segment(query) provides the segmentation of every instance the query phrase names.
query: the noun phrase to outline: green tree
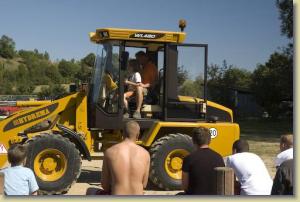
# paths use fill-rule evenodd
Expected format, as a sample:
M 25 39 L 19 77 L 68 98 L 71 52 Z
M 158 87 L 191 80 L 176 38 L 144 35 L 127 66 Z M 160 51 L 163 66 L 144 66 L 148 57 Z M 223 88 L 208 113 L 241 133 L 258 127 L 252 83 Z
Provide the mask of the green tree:
M 281 53 L 275 52 L 270 57 L 268 61 L 263 65 L 258 66 L 253 73 L 252 82 L 252 88 L 255 93 L 257 99 L 261 106 L 265 108 L 270 115 L 275 118 L 279 116 L 281 113 L 286 112 L 287 108 L 282 108 L 283 101 L 293 101 L 293 61 L 291 57 L 285 53 Z
M 188 71 L 184 69 L 184 68 L 183 66 L 179 66 L 177 69 L 177 73 L 178 85 L 181 86 L 188 78 Z
M 61 83 L 62 77 L 58 70 L 58 67 L 54 65 L 50 64 L 50 66 L 49 64 L 45 70 L 45 73 L 46 75 L 52 83 L 56 83 L 57 84 Z
M 195 80 L 187 79 L 185 80 L 181 86 L 179 86 L 179 95 L 188 96 L 196 97 L 199 98 L 203 98 L 203 80 L 202 75 L 200 75 L 196 77 Z
M 292 114 L 292 110 L 289 106 L 285 106 L 284 103 L 288 102 L 292 103 L 293 101 L 293 43 L 289 43 L 286 48 L 285 46 L 280 52 L 275 52 L 271 55 L 269 59 L 265 64 L 261 64 L 257 66 L 253 74 L 251 87 L 255 93 L 256 98 L 261 105 L 273 118 L 275 118 L 288 112 Z M 281 30 L 282 34 L 287 36 L 290 40 L 293 38 L 293 0 L 276 0 L 276 4 L 279 10 L 280 17 L 281 23 Z
M 48 60 L 50 59 L 49 53 L 46 51 L 45 50 L 44 57 L 47 61 Z
M 67 61 L 63 59 L 59 62 L 58 67 L 59 72 L 62 76 L 64 78 L 65 82 L 69 82 L 73 80 L 75 75 L 80 69 L 80 65 L 75 62 L 74 60 L 72 61 Z
M 251 83 L 251 79 L 252 73 L 244 69 L 239 68 L 232 65 L 228 66 L 226 61 L 224 60 L 222 66 L 214 64 L 208 66 L 208 95 L 209 99 L 216 102 L 233 109 L 234 107 L 234 98 L 232 95 L 233 90 L 241 90 L 250 89 Z
M 61 86 L 61 85 L 56 84 L 52 84 L 48 87 L 43 87 L 39 93 L 38 94 L 39 99 L 58 99 L 65 96 L 67 93 L 66 89 Z
M 90 53 L 87 55 L 82 59 L 81 60 L 80 64 L 80 68 L 78 72 L 75 74 L 75 78 L 81 81 L 82 82 L 89 82 L 89 80 L 90 80 L 96 57 L 94 53 Z
M 10 59 L 14 57 L 15 55 L 15 43 L 12 38 L 9 37 L 5 35 L 3 35 L 0 40 L 0 55 L 1 57 Z
M 293 0 L 276 0 L 276 4 L 279 10 L 281 23 L 281 32 L 289 38 L 293 38 Z
M 80 70 L 75 74 L 75 78 L 81 81 L 81 82 L 88 83 L 91 77 L 93 68 L 89 66 L 85 65 L 87 64 L 82 63 L 81 66 Z
M 96 56 L 94 53 L 90 53 L 84 57 L 81 61 L 81 63 L 86 65 L 90 67 L 93 67 L 94 65 L 95 60 Z

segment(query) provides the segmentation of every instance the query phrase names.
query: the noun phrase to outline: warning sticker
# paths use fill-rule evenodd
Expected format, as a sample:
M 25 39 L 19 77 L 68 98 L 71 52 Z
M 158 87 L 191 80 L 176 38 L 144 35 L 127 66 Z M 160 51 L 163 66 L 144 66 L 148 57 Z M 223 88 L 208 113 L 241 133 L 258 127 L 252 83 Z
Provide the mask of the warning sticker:
M 7 151 L 4 145 L 5 144 L 0 144 L 0 154 L 7 154 Z

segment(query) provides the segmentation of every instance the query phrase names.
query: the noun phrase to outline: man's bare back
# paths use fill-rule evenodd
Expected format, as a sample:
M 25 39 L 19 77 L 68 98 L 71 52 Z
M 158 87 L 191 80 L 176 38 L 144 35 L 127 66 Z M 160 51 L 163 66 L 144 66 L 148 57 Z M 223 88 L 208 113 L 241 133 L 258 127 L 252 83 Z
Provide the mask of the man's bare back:
M 110 179 L 110 182 L 103 182 L 110 184 L 111 194 L 122 195 L 139 195 L 143 194 L 143 191 L 147 184 L 150 162 L 150 157 L 148 152 L 142 147 L 137 145 L 132 141 L 126 138 L 124 141 L 109 148 L 105 153 L 105 157 L 104 161 L 103 170 L 107 169 L 104 173 L 103 177 Z

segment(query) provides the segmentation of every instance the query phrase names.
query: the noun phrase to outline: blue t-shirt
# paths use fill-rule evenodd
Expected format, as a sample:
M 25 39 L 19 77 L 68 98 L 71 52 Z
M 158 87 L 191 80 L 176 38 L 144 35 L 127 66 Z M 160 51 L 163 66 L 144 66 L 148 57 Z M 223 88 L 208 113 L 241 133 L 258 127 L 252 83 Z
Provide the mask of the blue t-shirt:
M 34 192 L 38 190 L 39 188 L 37 183 L 33 172 L 31 169 L 21 166 L 16 166 L 12 167 L 6 168 L 0 171 L 4 173 L 4 191 L 6 195 L 29 195 Z

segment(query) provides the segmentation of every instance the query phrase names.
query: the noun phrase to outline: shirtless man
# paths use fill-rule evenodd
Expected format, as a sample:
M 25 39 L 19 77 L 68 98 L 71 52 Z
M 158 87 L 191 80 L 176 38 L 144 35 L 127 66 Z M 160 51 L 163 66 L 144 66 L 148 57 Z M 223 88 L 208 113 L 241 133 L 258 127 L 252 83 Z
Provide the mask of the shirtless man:
M 142 195 L 143 191 L 147 184 L 148 180 L 149 169 L 150 163 L 150 157 L 148 152 L 143 148 L 135 143 L 139 135 L 140 128 L 137 122 L 133 121 L 126 122 L 124 129 L 124 134 L 123 132 L 124 140 L 120 143 L 115 145 L 106 150 L 104 157 L 102 173 L 101 180 L 102 187 L 106 193 L 108 192 L 114 195 Z

